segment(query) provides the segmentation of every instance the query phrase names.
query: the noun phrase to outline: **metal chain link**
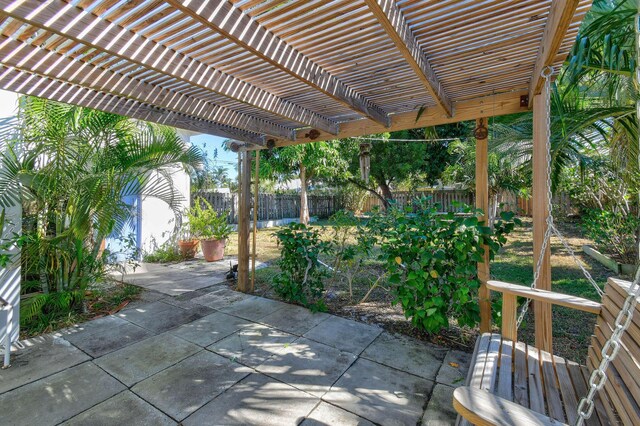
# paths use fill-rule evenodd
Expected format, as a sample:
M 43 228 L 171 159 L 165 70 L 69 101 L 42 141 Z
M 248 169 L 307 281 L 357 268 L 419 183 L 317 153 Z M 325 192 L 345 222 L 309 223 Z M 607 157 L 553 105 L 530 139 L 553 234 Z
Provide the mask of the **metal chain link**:
M 606 371 L 609 365 L 616 357 L 621 347 L 621 337 L 630 325 L 640 296 L 640 266 L 636 271 L 635 278 L 629 290 L 629 294 L 626 299 L 621 311 L 618 314 L 614 323 L 615 327 L 609 340 L 606 342 L 601 351 L 602 357 L 600 364 L 593 372 L 589 380 L 589 392 L 580 402 L 577 411 L 578 418 L 575 426 L 582 426 L 586 420 L 590 418 L 594 410 L 594 400 L 598 391 L 603 388 L 607 380 Z M 640 1 L 638 1 L 638 13 L 635 18 L 634 24 L 635 30 L 636 52 L 636 61 L 640 60 Z M 635 87 L 640 92 L 640 62 L 635 71 Z M 636 103 L 637 118 L 640 127 L 640 98 Z M 640 134 L 639 136 L 639 146 L 640 144 Z
M 546 125 L 545 128 L 545 147 L 546 155 L 545 168 L 547 195 L 547 204 L 548 214 L 546 220 L 547 226 L 540 251 L 534 271 L 534 276 L 531 288 L 537 287 L 541 272 L 544 259 L 544 254 L 549 244 L 551 236 L 553 224 L 552 203 L 551 178 L 551 156 L 550 143 L 551 135 L 550 131 L 551 127 L 551 110 L 550 106 L 551 84 L 551 77 L 554 71 L 553 67 L 547 67 L 541 71 L 541 75 L 544 79 L 544 83 L 543 98 L 545 102 Z M 527 299 L 522 308 L 519 316 L 515 327 L 519 328 L 527 314 L 531 299 Z

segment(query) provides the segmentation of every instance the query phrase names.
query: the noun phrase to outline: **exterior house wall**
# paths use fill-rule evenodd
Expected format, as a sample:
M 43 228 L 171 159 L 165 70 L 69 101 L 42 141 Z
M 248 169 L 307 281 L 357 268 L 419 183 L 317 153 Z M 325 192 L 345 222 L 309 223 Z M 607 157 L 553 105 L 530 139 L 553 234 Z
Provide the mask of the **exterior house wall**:
M 14 255 L 13 260 L 8 267 L 0 270 L 0 296 L 11 304 L 12 309 L 9 313 L 9 321 L 8 325 L 12 342 L 17 341 L 19 336 L 19 311 L 21 276 L 20 272 L 19 253 L 18 247 L 13 247 L 10 252 Z M 5 213 L 5 227 L 2 231 L 2 239 L 21 232 L 21 222 L 22 214 L 21 207 L 19 205 L 9 209 Z M 12 92 L 0 91 L 0 120 L 4 121 L 15 116 L 17 104 L 18 95 Z M 5 335 L 6 329 L 0 325 L 0 337 Z
M 140 247 L 144 252 L 153 252 L 157 246 L 159 246 L 170 238 L 176 227 L 176 216 L 174 211 L 163 201 L 153 197 L 146 197 L 141 200 Z M 180 214 L 189 208 L 191 200 L 190 195 L 190 176 L 180 167 L 171 168 L 171 174 L 174 186 L 182 196 L 179 209 Z M 190 139 L 191 133 L 178 130 L 178 134 L 182 137 L 185 142 L 189 143 Z

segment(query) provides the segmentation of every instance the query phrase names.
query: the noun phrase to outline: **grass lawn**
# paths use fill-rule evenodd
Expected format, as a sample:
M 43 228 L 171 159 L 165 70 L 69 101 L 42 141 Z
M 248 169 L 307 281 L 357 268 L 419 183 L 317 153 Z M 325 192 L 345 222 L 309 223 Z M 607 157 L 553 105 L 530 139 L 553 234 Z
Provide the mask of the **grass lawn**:
M 562 307 L 554 306 L 552 315 L 554 352 L 558 355 L 584 363 L 587 355 L 587 350 L 596 319 L 595 315 Z M 532 220 L 524 220 L 522 227 L 516 230 L 509 238 L 509 242 L 491 264 L 491 274 L 493 278 L 517 284 L 530 285 L 533 280 L 533 256 L 531 240 Z M 601 299 L 558 239 L 552 238 L 551 256 L 552 272 L 552 290 L 562 293 L 574 295 L 597 301 Z M 615 274 L 581 252 L 581 245 L 593 243 L 582 236 L 579 227 L 572 223 L 565 222 L 558 226 L 579 259 L 583 262 L 594 279 L 603 286 L 606 282 L 607 277 Z M 534 340 L 533 312 L 530 312 L 519 333 L 519 339 L 532 344 Z
M 391 304 L 392 298 L 383 285 L 373 291 L 365 303 L 359 303 L 377 277 L 382 273 L 382 266 L 373 259 L 362 273 L 358 274 L 353 284 L 353 298 L 349 295 L 347 281 L 341 276 L 328 278 L 325 283 L 328 309 L 334 314 L 380 325 L 388 330 L 409 335 L 439 344 L 471 351 L 478 331 L 454 326 L 436 336 L 416 330 L 404 316 L 400 308 Z M 523 225 L 511 234 L 506 245 L 491 264 L 491 276 L 496 279 L 517 284 L 530 285 L 533 277 L 531 232 L 533 224 L 529 218 L 523 218 Z M 595 321 L 594 315 L 559 307 L 553 307 L 554 350 L 556 354 L 578 361 L 584 362 Z M 591 287 L 560 242 L 555 237 L 552 241 L 552 262 L 553 290 L 598 301 L 598 295 Z M 256 294 L 277 299 L 270 286 L 271 278 L 279 272 L 275 262 L 279 257 L 279 251 L 274 233 L 277 227 L 257 231 L 257 259 L 270 265 L 256 272 Z M 569 243 L 595 279 L 603 286 L 611 272 L 581 252 L 581 245 L 591 242 L 581 236 L 581 230 L 573 223 L 561 223 L 560 227 Z M 534 341 L 533 316 L 531 312 L 520 330 L 520 339 L 530 343 Z M 230 237 L 226 252 L 230 255 L 237 255 L 237 234 Z M 327 239 L 332 229 L 324 221 L 317 225 L 323 227 Z M 327 264 L 332 259 L 323 259 Z

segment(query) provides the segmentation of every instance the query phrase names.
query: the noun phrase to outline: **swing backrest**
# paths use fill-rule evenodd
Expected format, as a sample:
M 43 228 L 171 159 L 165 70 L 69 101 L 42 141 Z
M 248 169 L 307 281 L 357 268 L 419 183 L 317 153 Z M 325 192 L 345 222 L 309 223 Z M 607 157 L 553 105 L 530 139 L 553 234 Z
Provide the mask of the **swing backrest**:
M 630 328 L 622 335 L 622 344 L 617 356 L 610 365 L 606 373 L 608 379 L 604 388 L 601 392 L 601 397 L 605 397 L 615 409 L 623 424 L 640 425 L 640 310 L 637 304 Z M 629 293 L 630 282 L 613 278 L 609 278 L 602 301 L 602 309 L 597 322 L 588 352 L 587 366 L 591 371 L 599 365 L 602 358 L 602 347 L 612 334 L 616 318 L 621 310 L 625 300 Z M 604 404 L 606 411 L 612 410 L 609 404 Z M 614 414 L 610 412 L 608 417 L 615 418 Z

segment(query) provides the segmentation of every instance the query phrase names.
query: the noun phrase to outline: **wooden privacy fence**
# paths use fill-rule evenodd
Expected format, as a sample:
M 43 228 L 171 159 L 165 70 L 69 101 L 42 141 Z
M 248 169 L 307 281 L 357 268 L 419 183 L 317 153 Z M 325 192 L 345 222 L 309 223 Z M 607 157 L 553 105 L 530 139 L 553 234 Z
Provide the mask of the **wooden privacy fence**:
M 259 194 L 258 220 L 262 221 L 295 218 L 300 217 L 300 196 L 296 194 Z M 474 195 L 472 191 L 445 189 L 438 189 L 430 191 L 408 192 L 395 192 L 393 196 L 398 206 L 403 206 L 420 197 L 430 197 L 433 203 L 439 203 L 443 212 L 456 211 L 453 203 L 458 202 L 474 206 Z M 228 223 L 237 223 L 237 208 L 238 198 L 236 193 L 199 192 L 193 195 L 192 202 L 198 197 L 202 197 L 208 201 L 217 212 L 228 212 Z M 326 218 L 346 207 L 343 198 L 339 195 L 308 195 L 310 215 L 321 218 Z M 519 215 L 531 216 L 532 210 L 532 200 L 519 197 L 512 193 L 505 192 L 498 195 L 497 202 L 503 205 L 502 209 L 516 211 Z M 555 194 L 553 200 L 554 208 L 559 214 L 564 215 L 574 213 L 575 205 L 567 193 Z M 366 214 L 376 207 L 382 207 L 381 199 L 369 193 L 364 199 L 361 211 Z M 253 207 L 253 195 L 250 203 Z
M 292 218 L 298 218 L 300 215 L 300 196 L 297 194 L 259 194 L 257 217 L 259 221 L 278 220 Z M 227 212 L 229 223 L 237 224 L 238 199 L 238 195 L 234 193 L 199 192 L 192 196 L 192 204 L 199 196 L 208 201 L 218 213 Z M 308 195 L 309 215 L 321 218 L 326 218 L 343 208 L 342 196 L 334 195 Z M 251 209 L 253 206 L 253 194 L 251 197 Z
M 564 192 L 561 192 L 553 195 L 552 202 L 554 213 L 560 216 L 567 216 L 577 214 L 579 211 L 577 206 L 568 193 Z M 523 216 L 532 216 L 533 208 L 533 199 L 531 198 L 526 199 L 521 197 L 517 197 L 517 212 Z
M 464 190 L 438 189 L 437 190 L 413 192 L 397 192 L 393 193 L 394 199 L 396 203 L 399 207 L 403 207 L 410 203 L 414 200 L 423 197 L 429 197 L 432 203 L 441 205 L 441 210 L 446 212 L 459 210 L 453 205 L 456 202 L 473 205 L 474 201 L 474 196 L 472 192 Z M 372 194 L 365 198 L 362 212 L 369 212 L 376 207 L 382 207 L 383 203 L 379 198 Z

